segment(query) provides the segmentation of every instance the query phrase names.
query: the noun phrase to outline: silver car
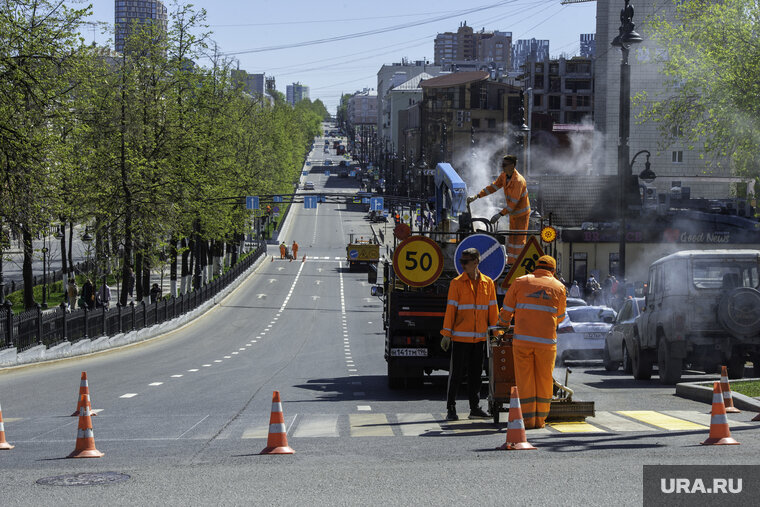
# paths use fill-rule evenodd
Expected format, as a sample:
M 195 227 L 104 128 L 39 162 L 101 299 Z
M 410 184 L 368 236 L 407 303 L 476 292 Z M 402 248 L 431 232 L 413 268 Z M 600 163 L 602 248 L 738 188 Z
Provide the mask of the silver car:
M 603 353 L 603 360 L 606 371 L 616 371 L 622 365 L 625 373 L 631 373 L 631 358 L 628 352 L 628 347 L 632 342 L 634 324 L 634 320 L 639 316 L 644 305 L 644 297 L 626 299 L 617 315 L 615 322 L 605 337 L 605 343 Z

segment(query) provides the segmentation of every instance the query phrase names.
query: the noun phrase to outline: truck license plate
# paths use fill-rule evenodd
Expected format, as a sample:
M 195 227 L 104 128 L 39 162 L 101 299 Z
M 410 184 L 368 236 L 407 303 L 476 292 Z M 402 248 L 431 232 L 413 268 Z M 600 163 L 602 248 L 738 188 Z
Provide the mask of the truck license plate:
M 396 348 L 390 350 L 390 355 L 398 357 L 427 357 L 427 348 Z
M 592 332 L 590 333 L 586 333 L 585 336 L 586 339 L 604 339 L 606 333 L 600 332 Z

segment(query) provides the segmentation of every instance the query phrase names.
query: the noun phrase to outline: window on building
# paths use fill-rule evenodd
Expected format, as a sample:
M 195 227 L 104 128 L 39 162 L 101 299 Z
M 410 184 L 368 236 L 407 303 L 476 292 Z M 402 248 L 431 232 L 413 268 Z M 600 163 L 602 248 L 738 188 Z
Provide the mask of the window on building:
M 474 119 L 472 119 L 472 127 L 475 128 L 479 128 L 480 126 L 480 119 L 476 118 Z
M 571 281 L 578 281 L 580 286 L 584 286 L 587 279 L 587 260 L 588 254 L 584 252 L 573 252 L 572 271 L 572 277 Z
M 591 103 L 591 97 L 587 95 L 578 95 L 580 96 L 576 96 L 576 106 L 579 107 L 590 107 Z
M 550 77 L 549 86 L 549 91 L 552 92 L 560 92 L 561 79 L 557 76 L 558 77 Z
M 545 88 L 544 87 L 544 77 L 541 73 L 541 75 L 535 75 L 534 78 L 534 88 L 541 89 Z
M 541 107 L 542 105 L 542 99 L 543 95 L 539 94 L 534 94 L 533 97 L 533 103 L 534 107 Z
M 568 107 L 573 107 L 575 103 L 575 97 L 572 95 L 569 95 L 565 96 L 565 106 Z
M 675 163 L 683 163 L 683 151 L 677 150 L 679 151 L 672 151 L 672 162 Z
M 619 253 L 615 252 L 609 254 L 609 265 L 608 270 L 609 274 L 614 276 L 617 278 L 621 276 L 619 272 L 620 265 L 619 258 Z
M 561 96 L 555 95 L 552 95 L 548 96 L 548 108 L 551 110 L 557 110 L 561 109 Z
M 559 73 L 559 64 L 557 63 L 551 63 L 549 67 L 549 74 L 554 75 L 558 75 Z
M 487 121 L 488 128 L 490 129 L 494 129 L 496 126 L 496 122 L 494 118 L 489 118 Z
M 682 126 L 679 125 L 671 127 L 670 131 L 671 137 L 676 138 L 684 137 L 683 136 L 683 131 Z

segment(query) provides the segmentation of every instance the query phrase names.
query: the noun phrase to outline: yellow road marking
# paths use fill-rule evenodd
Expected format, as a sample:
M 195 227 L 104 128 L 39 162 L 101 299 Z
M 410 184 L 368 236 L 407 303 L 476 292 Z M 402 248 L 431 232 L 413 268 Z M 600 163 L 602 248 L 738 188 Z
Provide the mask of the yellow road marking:
M 547 425 L 558 431 L 565 433 L 606 433 L 606 431 L 602 429 L 585 422 L 558 422 L 556 423 L 547 423 Z
M 618 411 L 617 413 L 631 418 L 639 420 L 648 424 L 672 431 L 695 430 L 705 430 L 709 427 L 653 411 L 642 410 L 644 411 Z
M 350 432 L 352 437 L 357 437 L 370 436 L 374 437 L 383 436 L 393 436 L 393 431 L 389 424 L 388 420 L 385 414 L 376 414 L 369 413 L 365 414 L 349 414 Z

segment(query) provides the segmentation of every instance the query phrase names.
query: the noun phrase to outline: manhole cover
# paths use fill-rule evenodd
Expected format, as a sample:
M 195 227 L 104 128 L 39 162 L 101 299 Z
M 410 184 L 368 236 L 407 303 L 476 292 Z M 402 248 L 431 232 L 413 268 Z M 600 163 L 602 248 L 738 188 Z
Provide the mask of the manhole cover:
M 105 485 L 123 482 L 129 479 L 130 475 L 114 472 L 102 472 L 98 473 L 84 473 L 68 474 L 50 477 L 42 478 L 36 481 L 39 484 L 57 486 L 78 486 Z

